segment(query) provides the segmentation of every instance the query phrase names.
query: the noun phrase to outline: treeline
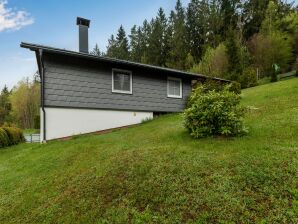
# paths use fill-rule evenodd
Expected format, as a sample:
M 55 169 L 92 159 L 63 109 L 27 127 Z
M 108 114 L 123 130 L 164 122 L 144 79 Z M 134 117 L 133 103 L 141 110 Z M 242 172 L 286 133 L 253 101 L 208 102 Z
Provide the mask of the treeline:
M 101 52 L 97 44 L 91 53 L 116 58 L 199 73 L 210 76 L 215 76 L 240 82 L 242 87 L 248 87 L 256 84 L 257 78 L 274 75 L 273 64 L 281 73 L 294 69 L 298 62 L 298 11 L 292 4 L 279 0 L 249 0 L 244 1 L 238 0 L 191 0 L 187 7 L 183 7 L 180 0 L 178 0 L 174 10 L 167 16 L 161 7 L 158 11 L 156 17 L 149 21 L 145 20 L 141 26 L 133 26 L 128 35 L 121 24 L 117 34 L 110 37 L 106 52 Z
M 0 126 L 17 126 L 24 129 L 39 129 L 39 123 L 40 93 L 40 87 L 38 75 L 36 74 L 32 81 L 28 78 L 21 80 L 15 87 L 10 90 L 6 86 L 1 90 L 0 97 Z

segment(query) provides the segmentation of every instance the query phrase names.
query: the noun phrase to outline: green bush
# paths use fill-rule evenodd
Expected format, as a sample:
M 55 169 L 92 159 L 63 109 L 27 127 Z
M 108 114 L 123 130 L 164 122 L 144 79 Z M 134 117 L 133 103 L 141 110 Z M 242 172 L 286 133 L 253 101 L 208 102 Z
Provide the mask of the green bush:
M 2 129 L 5 131 L 8 137 L 9 146 L 10 145 L 15 145 L 17 144 L 25 141 L 25 138 L 24 137 L 21 129 L 14 127 L 3 127 Z
M 243 73 L 240 77 L 239 83 L 240 82 L 242 90 L 244 88 L 246 88 L 252 87 L 258 85 L 256 73 L 255 69 L 254 69 L 250 67 L 249 67 L 245 69 L 244 69 Z
M 3 128 L 0 128 L 0 148 L 6 147 L 9 146 L 9 140 L 8 136 L 6 132 Z
M 243 134 L 247 132 L 243 124 L 243 117 L 245 113 L 245 108 L 240 105 L 240 96 L 237 94 L 229 90 L 230 86 L 226 86 L 222 91 L 217 91 L 213 90 L 205 92 L 204 85 L 197 87 L 192 93 L 189 100 L 189 106 L 184 112 L 184 124 L 192 136 L 196 138 L 200 138 L 208 136 L 215 136 L 219 135 L 228 136 L 235 136 Z
M 237 94 L 241 94 L 241 84 L 235 81 L 233 81 L 229 84 L 231 85 L 228 87 L 230 92 L 233 92 Z

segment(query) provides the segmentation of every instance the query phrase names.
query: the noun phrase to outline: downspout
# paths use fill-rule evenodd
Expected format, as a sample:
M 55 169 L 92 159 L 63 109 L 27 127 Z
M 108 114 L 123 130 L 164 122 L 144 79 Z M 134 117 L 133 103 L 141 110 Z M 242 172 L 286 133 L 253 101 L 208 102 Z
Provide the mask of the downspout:
M 41 49 L 39 49 L 39 60 L 41 68 L 40 67 L 41 71 L 40 70 L 41 74 L 41 105 L 43 116 L 43 136 L 42 143 L 46 143 L 46 114 L 44 106 L 44 82 L 45 84 L 44 71 L 45 71 L 42 57 L 43 55 L 43 50 Z

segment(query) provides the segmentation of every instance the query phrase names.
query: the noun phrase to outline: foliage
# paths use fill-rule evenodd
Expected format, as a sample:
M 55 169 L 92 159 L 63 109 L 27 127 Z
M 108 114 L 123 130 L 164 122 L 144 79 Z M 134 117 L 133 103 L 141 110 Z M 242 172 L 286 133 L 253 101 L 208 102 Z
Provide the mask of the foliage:
M 3 127 L 1 128 L 0 129 L 0 148 L 3 147 L 14 145 L 24 142 L 25 140 L 21 129 L 14 127 Z
M 127 60 L 130 58 L 129 51 L 129 43 L 127 38 L 126 33 L 123 26 L 121 25 L 119 29 L 115 40 L 113 34 L 109 40 L 109 44 L 107 48 L 107 55 L 108 57 L 112 57 L 120 59 Z
M 101 135 L 85 135 L 69 141 L 52 141 L 45 144 L 24 144 L 8 149 L 0 150 L 0 199 L 1 223 L 169 223 L 297 223 L 297 188 L 298 184 L 297 173 L 297 136 L 298 78 L 292 79 L 246 89 L 242 91 L 242 104 L 251 108 L 245 119 L 245 124 L 251 129 L 247 136 L 232 139 L 218 138 L 194 139 L 189 136 L 182 124 L 181 114 L 173 114 L 162 116 L 148 123 Z
M 2 125 L 6 122 L 9 122 L 11 119 L 10 115 L 11 109 L 11 104 L 9 98 L 11 94 L 11 93 L 5 85 L 0 94 L 0 125 Z
M 241 94 L 241 84 L 235 81 L 232 81 L 230 85 L 229 86 L 229 91 L 234 92 L 236 94 Z
M 257 79 L 256 72 L 254 68 L 252 67 L 248 67 L 244 69 L 243 74 L 243 76 L 242 74 L 239 81 L 241 84 L 241 88 L 247 88 L 255 86 L 258 84 Z
M 272 63 L 277 63 L 284 73 L 292 68 L 298 53 L 298 11 L 294 6 L 284 1 L 256 0 L 243 1 L 235 0 L 202 0 L 191 0 L 184 8 L 181 0 L 177 0 L 174 10 L 167 16 L 162 8 L 158 9 L 157 16 L 149 21 L 145 20 L 141 26 L 134 25 L 131 29 L 128 42 L 122 25 L 118 31 L 117 38 L 112 35 L 108 42 L 107 52 L 108 56 L 149 64 L 202 73 L 213 77 L 217 76 L 239 82 L 243 88 L 254 85 L 251 69 L 258 70 L 262 76 L 270 76 L 273 72 L 271 68 Z M 120 46 L 119 42 L 124 43 Z
M 89 53 L 96 56 L 102 56 L 103 55 L 98 46 L 98 44 L 97 43 L 91 52 Z
M 265 74 L 262 76 L 270 76 L 274 72 L 271 65 L 276 64 L 280 65 L 281 71 L 286 71 L 289 65 L 292 55 L 292 42 L 290 37 L 278 31 L 276 31 L 270 34 L 272 35 L 256 34 L 250 42 L 250 50 L 254 59 L 255 65 L 259 70 Z
M 34 120 L 35 116 L 39 115 L 40 103 L 40 84 L 35 81 L 31 81 L 27 78 L 19 82 L 18 85 L 13 88 L 11 93 L 10 100 L 12 107 L 12 116 L 15 122 L 22 128 L 34 128 L 35 125 Z
M 167 66 L 173 68 L 183 70 L 185 70 L 186 66 L 186 62 L 187 54 L 188 54 L 186 46 L 187 46 L 186 40 L 187 32 L 186 34 L 185 17 L 185 9 L 183 8 L 180 0 L 177 0 L 175 11 L 172 11 L 170 16 L 169 23 L 169 45 L 170 49 L 169 52 L 169 56 L 167 59 Z
M 3 128 L 0 127 L 0 148 L 1 148 L 9 146 L 10 140 L 9 142 L 9 138 L 6 132 Z
M 219 77 L 224 78 L 226 74 L 228 71 L 229 66 L 229 62 L 226 48 L 224 44 L 219 44 L 215 49 L 210 47 L 208 47 L 202 59 L 199 63 L 200 64 L 195 64 L 191 70 L 191 71 L 213 77 Z
M 166 64 L 166 60 L 168 57 L 169 52 L 169 48 L 167 28 L 168 25 L 166 16 L 162 8 L 161 7 L 158 11 L 157 17 L 151 21 L 151 32 L 148 38 L 148 45 L 147 54 L 148 52 L 147 59 L 147 63 L 150 64 L 164 67 Z
M 198 86 L 192 93 L 190 97 L 190 106 L 184 112 L 184 122 L 185 126 L 190 133 L 194 138 L 200 138 L 210 136 L 215 136 L 219 135 L 228 136 L 237 136 L 247 132 L 243 124 L 243 117 L 246 110 L 238 104 L 240 104 L 240 96 L 230 91 L 229 91 L 227 87 L 221 91 L 217 91 L 213 90 L 206 92 L 204 86 Z

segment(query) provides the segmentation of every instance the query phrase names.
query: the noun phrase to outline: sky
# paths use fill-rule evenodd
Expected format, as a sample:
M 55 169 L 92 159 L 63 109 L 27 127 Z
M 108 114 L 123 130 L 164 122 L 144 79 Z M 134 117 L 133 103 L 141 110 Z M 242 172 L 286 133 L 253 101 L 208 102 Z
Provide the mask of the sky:
M 20 42 L 26 42 L 39 44 L 71 50 L 78 51 L 78 29 L 76 25 L 76 17 L 79 16 L 91 20 L 89 32 L 89 46 L 90 50 L 97 42 L 101 50 L 106 50 L 107 41 L 111 34 L 115 34 L 122 23 L 127 33 L 134 24 L 141 25 L 145 18 L 149 20 L 156 15 L 158 8 L 162 7 L 168 15 L 170 10 L 174 9 L 176 0 L 83 0 L 85 1 L 76 0 L 0 0 L 0 88 L 2 89 L 5 84 L 11 89 L 18 81 L 25 77 L 32 77 L 37 70 L 35 58 L 35 54 L 27 49 L 20 48 Z M 186 6 L 190 0 L 182 0 L 182 4 Z M 297 5 L 298 0 L 295 0 Z
M 78 0 L 45 0 L 41 1 L 33 0 L 0 0 L 0 88 L 2 89 L 5 84 L 11 89 L 18 81 L 25 77 L 31 77 L 37 70 L 35 54 L 27 49 L 20 48 L 20 42 L 26 42 L 33 43 L 77 51 L 78 49 L 78 28 L 76 25 L 76 17 L 78 16 L 92 20 L 91 21 L 89 32 L 89 48 L 91 49 L 97 42 L 101 50 L 106 50 L 107 41 L 111 34 L 115 34 L 122 23 L 127 33 L 134 24 L 141 25 L 145 19 L 150 19 L 155 16 L 159 7 L 163 8 L 167 14 L 175 7 L 175 0 L 89 0 L 80 1 Z M 186 6 L 189 0 L 182 0 L 183 5 Z

